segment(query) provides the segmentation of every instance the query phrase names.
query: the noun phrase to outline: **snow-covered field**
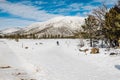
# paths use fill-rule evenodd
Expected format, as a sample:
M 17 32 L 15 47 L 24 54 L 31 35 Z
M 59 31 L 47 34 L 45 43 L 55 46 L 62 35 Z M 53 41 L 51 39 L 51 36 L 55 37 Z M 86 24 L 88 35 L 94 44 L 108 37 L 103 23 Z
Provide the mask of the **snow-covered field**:
M 120 52 L 118 48 L 118 50 L 111 49 L 110 51 L 106 51 L 106 49 L 100 49 L 100 54 L 90 54 L 90 50 L 85 53 L 86 52 L 80 52 L 77 45 L 78 45 L 80 41 L 75 39 L 48 39 L 34 40 L 30 39 L 26 40 L 24 39 L 17 42 L 14 40 L 1 39 L 0 42 L 0 80 L 120 80 L 120 56 L 110 56 L 109 53 L 112 52 Z M 86 41 L 84 39 L 85 45 L 86 46 L 80 49 L 86 49 L 86 48 L 90 49 Z M 56 43 L 56 41 L 59 41 L 59 47 Z

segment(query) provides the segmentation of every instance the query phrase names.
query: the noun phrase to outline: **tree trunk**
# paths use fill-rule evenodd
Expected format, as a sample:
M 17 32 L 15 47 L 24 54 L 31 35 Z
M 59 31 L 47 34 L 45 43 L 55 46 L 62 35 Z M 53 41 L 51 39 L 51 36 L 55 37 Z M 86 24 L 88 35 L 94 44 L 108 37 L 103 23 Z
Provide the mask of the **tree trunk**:
M 111 38 L 110 40 L 110 45 L 111 49 L 113 47 L 113 43 Z
M 103 49 L 103 47 L 104 43 L 103 45 L 104 40 L 102 39 L 101 49 L 102 47 Z
M 92 37 L 90 37 L 90 47 L 93 47 L 92 43 L 93 45 L 92 41 Z

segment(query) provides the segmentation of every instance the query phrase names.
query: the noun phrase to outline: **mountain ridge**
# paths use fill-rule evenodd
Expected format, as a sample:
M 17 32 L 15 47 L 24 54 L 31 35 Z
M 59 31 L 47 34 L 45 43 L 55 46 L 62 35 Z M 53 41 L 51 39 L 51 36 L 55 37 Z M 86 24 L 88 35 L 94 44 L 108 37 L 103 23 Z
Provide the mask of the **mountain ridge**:
M 38 36 L 38 38 L 45 36 L 54 36 L 58 35 L 63 36 L 73 36 L 73 34 L 76 30 L 80 29 L 78 30 L 83 31 L 82 27 L 81 26 L 83 23 L 84 25 L 84 18 L 82 17 L 64 16 L 59 16 L 61 17 L 56 17 L 51 19 L 47 21 L 41 22 L 37 22 L 30 25 L 26 27 L 19 30 L 12 30 L 11 32 L 15 34 L 19 34 L 18 33 L 22 35 L 26 35 L 33 34 L 36 36 Z M 7 34 L 9 31 L 9 35 L 10 33 L 9 29 L 7 33 L 6 31 Z

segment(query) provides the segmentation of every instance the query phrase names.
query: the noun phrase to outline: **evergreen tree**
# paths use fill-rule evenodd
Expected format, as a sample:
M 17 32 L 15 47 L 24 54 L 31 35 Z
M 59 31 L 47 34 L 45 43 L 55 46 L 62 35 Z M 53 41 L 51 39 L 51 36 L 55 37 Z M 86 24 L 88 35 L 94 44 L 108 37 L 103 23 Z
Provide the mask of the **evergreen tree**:
M 118 40 L 120 36 L 120 0 L 119 0 L 117 5 L 116 5 L 112 8 L 109 10 L 110 11 L 106 13 L 105 18 L 105 24 L 104 28 L 106 36 L 109 40 L 110 42 L 110 46 L 113 47 L 117 46 L 117 44 L 115 44 Z M 115 45 L 113 45 L 114 42 Z
M 116 39 L 114 38 L 118 39 L 120 36 L 120 1 L 118 1 L 118 5 L 116 5 L 112 8 L 110 9 L 108 13 L 107 12 L 105 16 L 105 20 L 106 26 L 103 28 L 106 30 L 106 34 L 109 39 Z
M 82 26 L 84 30 L 85 32 L 86 30 L 86 34 L 87 32 L 90 39 L 90 45 L 92 48 L 93 44 L 92 42 L 94 42 L 92 40 L 94 36 L 95 38 L 95 33 L 97 30 L 97 22 L 96 18 L 92 15 L 89 15 L 88 18 L 85 19 L 85 24 L 86 25 Z

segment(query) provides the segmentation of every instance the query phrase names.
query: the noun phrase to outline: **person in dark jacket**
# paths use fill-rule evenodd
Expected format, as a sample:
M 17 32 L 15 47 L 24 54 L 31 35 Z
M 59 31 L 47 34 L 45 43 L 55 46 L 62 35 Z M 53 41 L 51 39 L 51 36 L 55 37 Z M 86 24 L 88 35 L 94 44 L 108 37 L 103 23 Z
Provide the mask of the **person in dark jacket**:
M 59 41 L 55 42 L 58 44 L 56 45 L 59 45 Z

